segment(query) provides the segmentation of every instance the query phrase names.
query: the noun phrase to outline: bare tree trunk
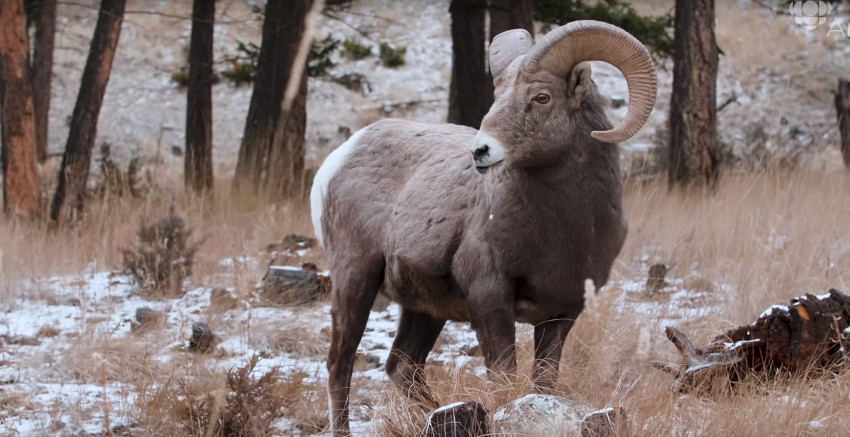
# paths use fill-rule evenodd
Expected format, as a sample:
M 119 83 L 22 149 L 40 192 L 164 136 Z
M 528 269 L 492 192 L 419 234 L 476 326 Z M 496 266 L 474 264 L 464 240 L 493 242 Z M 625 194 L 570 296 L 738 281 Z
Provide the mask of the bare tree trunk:
M 675 18 L 674 74 L 670 113 L 669 185 L 714 185 L 718 175 L 716 120 L 716 80 L 718 65 L 718 53 L 714 30 L 715 19 L 714 0 L 677 0 Z
M 211 90 L 213 79 L 213 43 L 215 4 L 214 0 L 194 0 L 192 26 L 189 57 L 189 78 L 187 96 L 186 136 L 184 166 L 184 185 L 199 194 L 211 190 L 213 185 L 212 144 L 212 101 Z
M 534 31 L 531 0 L 491 0 L 490 15 L 490 41 L 498 34 L 508 30 L 521 28 L 527 30 L 533 37 Z
M 39 179 L 37 169 L 35 139 L 35 126 L 32 93 L 29 74 L 28 46 L 24 8 L 22 0 L 2 0 L 0 4 L 0 89 L 0 141 L 3 145 L 0 149 L 0 157 L 2 161 L 4 210 L 20 217 L 33 217 L 41 214 L 41 203 Z
M 304 143 L 306 128 L 306 109 L 307 75 L 303 74 L 301 79 L 298 92 L 289 111 L 280 118 L 273 143 L 275 147 L 271 148 L 269 160 L 270 164 L 267 171 L 267 186 L 270 195 L 276 198 L 284 198 L 306 193 L 304 177 Z
M 303 172 L 303 140 L 304 128 L 295 128 L 302 125 L 297 120 L 290 123 L 288 119 L 290 114 L 297 119 L 300 115 L 297 98 L 291 110 L 286 115 L 281 112 L 284 93 L 291 74 L 305 27 L 305 20 L 313 0 L 268 0 L 266 7 L 266 13 L 263 29 L 263 35 L 252 96 L 237 165 L 234 183 L 237 189 L 247 188 L 249 184 L 256 192 L 263 188 L 270 194 L 289 194 L 279 191 L 292 184 L 283 181 L 282 177 L 291 178 L 300 177 Z M 285 127 L 280 135 L 274 135 L 279 122 Z
M 485 59 L 485 5 L 483 0 L 452 0 L 450 5 L 451 23 L 451 31 L 453 46 L 453 62 L 449 98 L 449 107 L 448 122 L 479 128 L 482 120 L 493 102 L 493 84 L 488 78 Z
M 99 114 L 109 78 L 121 30 L 126 0 L 102 0 L 99 14 L 75 107 L 72 115 L 69 134 L 58 179 L 58 186 L 52 202 L 50 214 L 51 220 L 55 222 L 64 219 L 76 219 L 81 214 L 84 204 L 92 152 L 95 142 Z
M 841 138 L 841 150 L 845 167 L 850 169 L 850 81 L 839 78 L 838 88 L 834 100 L 836 111 L 837 120 Z
M 39 0 L 37 7 L 37 17 L 35 21 L 35 38 L 31 73 L 33 97 L 34 101 L 36 148 L 39 162 L 43 162 L 47 159 L 49 111 L 50 105 L 53 59 L 55 40 L 57 0 Z

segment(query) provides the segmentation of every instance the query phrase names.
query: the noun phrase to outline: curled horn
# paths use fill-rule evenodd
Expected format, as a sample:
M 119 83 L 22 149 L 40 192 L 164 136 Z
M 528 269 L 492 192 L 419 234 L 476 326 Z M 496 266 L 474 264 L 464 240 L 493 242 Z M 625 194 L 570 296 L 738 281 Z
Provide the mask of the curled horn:
M 494 38 L 490 45 L 489 54 L 489 62 L 492 75 L 495 79 L 510 65 L 513 60 L 519 56 L 524 55 L 530 50 L 533 44 L 532 36 L 524 29 L 513 29 L 499 34 Z
M 543 69 L 565 78 L 578 63 L 589 61 L 602 61 L 610 64 L 619 69 L 626 79 L 629 91 L 629 105 L 627 114 L 620 124 L 611 130 L 591 132 L 594 139 L 610 143 L 622 142 L 633 136 L 646 122 L 655 104 L 657 80 L 651 56 L 645 46 L 630 34 L 615 26 L 597 21 L 576 21 L 560 27 L 548 33 L 533 46 L 524 61 L 524 68 L 528 71 L 533 72 Z

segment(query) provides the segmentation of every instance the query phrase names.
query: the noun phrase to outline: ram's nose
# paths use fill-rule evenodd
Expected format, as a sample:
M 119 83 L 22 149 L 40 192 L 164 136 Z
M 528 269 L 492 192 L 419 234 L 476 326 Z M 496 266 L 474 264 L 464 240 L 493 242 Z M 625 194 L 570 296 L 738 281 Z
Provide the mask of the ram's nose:
M 474 161 L 478 162 L 482 160 L 489 155 L 490 146 L 488 144 L 484 144 L 474 148 L 472 151 Z
M 505 151 L 501 143 L 490 135 L 483 131 L 479 131 L 474 140 L 470 150 L 473 158 L 473 162 L 476 169 L 479 173 L 485 173 L 489 167 L 501 162 L 505 157 Z

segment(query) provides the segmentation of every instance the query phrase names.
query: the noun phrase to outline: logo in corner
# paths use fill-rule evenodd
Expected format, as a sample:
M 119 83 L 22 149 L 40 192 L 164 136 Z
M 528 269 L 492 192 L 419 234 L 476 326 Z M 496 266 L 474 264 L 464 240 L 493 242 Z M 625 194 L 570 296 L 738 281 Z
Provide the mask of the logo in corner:
M 824 1 L 818 1 L 809 0 L 805 1 L 794 1 L 789 4 L 789 14 L 794 17 L 795 23 L 804 27 L 809 30 L 814 30 L 817 26 L 826 22 L 827 17 L 832 10 L 832 5 Z

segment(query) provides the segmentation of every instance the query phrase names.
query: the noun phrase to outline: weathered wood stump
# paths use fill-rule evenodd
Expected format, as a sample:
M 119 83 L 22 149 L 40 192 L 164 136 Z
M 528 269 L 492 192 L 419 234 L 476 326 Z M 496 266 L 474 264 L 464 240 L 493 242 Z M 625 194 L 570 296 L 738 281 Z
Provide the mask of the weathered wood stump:
M 216 346 L 216 339 L 210 328 L 206 323 L 201 322 L 197 322 L 192 324 L 192 334 L 188 348 L 189 352 L 204 353 L 212 352 Z
M 474 437 L 483 436 L 488 434 L 487 425 L 487 413 L 483 406 L 476 402 L 459 402 L 439 408 L 429 415 L 425 435 L 429 437 Z
M 754 324 L 736 328 L 714 338 L 708 346 L 696 348 L 684 334 L 672 327 L 665 328 L 667 336 L 682 354 L 683 363 L 677 364 L 654 362 L 654 366 L 675 375 L 674 390 L 696 389 L 700 391 L 712 388 L 719 376 L 733 383 L 754 372 L 763 372 L 767 376 L 774 376 L 779 371 L 794 375 L 805 375 L 829 370 L 838 364 L 846 364 L 850 321 L 850 297 L 833 289 L 828 294 L 817 296 L 809 294 L 793 299 L 789 306 L 775 305 L 763 312 Z
M 315 265 L 308 263 L 303 267 L 285 266 L 270 266 L 262 280 L 263 286 L 260 296 L 262 302 L 267 304 L 285 306 L 292 306 L 312 302 L 318 299 L 321 290 Z

